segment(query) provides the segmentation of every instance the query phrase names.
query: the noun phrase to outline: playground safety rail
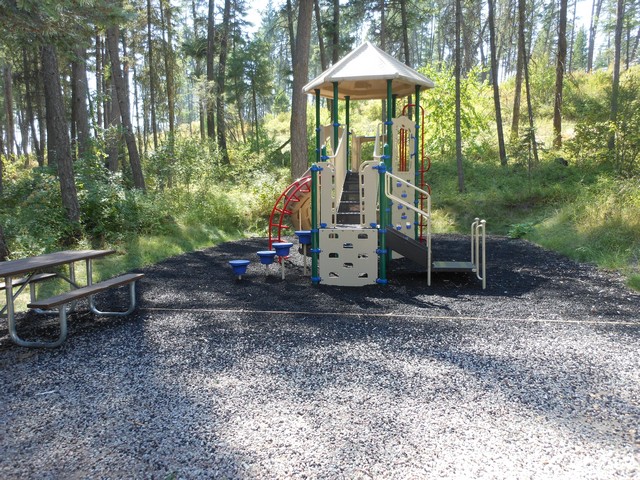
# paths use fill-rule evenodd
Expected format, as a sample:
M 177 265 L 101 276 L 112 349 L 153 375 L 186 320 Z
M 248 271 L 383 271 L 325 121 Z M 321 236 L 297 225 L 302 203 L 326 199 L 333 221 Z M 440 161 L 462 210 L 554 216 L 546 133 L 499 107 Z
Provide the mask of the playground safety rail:
M 393 174 L 385 172 L 385 195 L 393 201 L 416 213 L 426 220 L 427 230 L 426 238 L 427 256 L 427 285 L 431 286 L 431 268 L 432 262 L 431 239 L 431 195 L 426 191 Z M 420 208 L 400 197 L 393 195 L 393 189 L 392 182 L 396 182 L 397 186 L 404 186 L 427 199 L 427 211 Z M 388 226 L 382 226 L 385 228 Z
M 476 217 L 471 227 L 471 263 L 475 265 L 477 278 L 482 281 L 482 285 L 483 289 L 486 289 L 486 221 Z

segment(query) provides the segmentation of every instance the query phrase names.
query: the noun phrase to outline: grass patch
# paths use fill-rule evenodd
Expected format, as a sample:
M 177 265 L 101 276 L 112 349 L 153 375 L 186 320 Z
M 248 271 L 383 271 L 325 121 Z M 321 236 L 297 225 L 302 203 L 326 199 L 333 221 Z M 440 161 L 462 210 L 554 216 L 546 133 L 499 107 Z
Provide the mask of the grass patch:
M 488 232 L 516 238 L 526 238 L 544 247 L 561 253 L 577 261 L 593 263 L 602 268 L 618 270 L 626 275 L 630 287 L 640 290 L 640 183 L 637 178 L 618 178 L 612 171 L 592 169 L 574 165 L 564 166 L 549 158 L 532 170 L 516 163 L 505 168 L 494 161 L 466 161 L 464 167 L 466 192 L 458 194 L 456 165 L 453 159 L 436 160 L 428 176 L 433 189 L 432 202 L 435 232 L 444 233 L 451 232 L 468 233 L 469 227 L 475 217 L 486 218 Z
M 243 237 L 240 232 L 226 232 L 214 227 L 179 226 L 175 235 L 163 235 L 132 237 L 126 240 L 123 244 L 116 247 L 117 254 L 106 258 L 98 262 L 95 262 L 94 271 L 95 280 L 103 280 L 122 273 L 154 264 L 170 257 L 214 246 L 224 242 L 236 240 Z

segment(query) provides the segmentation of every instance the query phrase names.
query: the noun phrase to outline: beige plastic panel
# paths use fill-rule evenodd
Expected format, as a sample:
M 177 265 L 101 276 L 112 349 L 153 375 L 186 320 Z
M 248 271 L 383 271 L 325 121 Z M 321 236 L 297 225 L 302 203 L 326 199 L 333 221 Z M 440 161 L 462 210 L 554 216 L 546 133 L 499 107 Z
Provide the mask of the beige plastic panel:
M 378 244 L 378 234 L 376 229 L 368 228 L 352 228 L 348 229 L 337 228 L 333 229 L 320 229 L 319 234 L 320 239 L 319 272 L 322 284 L 342 286 L 361 286 L 376 283 L 378 271 L 378 256 L 376 252 Z
M 335 170 L 334 171 L 334 187 L 335 191 L 334 196 L 339 204 L 342 195 L 347 169 L 347 146 L 348 138 L 346 130 L 345 130 L 340 140 L 333 162 Z
M 327 155 L 331 156 L 334 155 L 333 146 L 333 139 L 334 129 L 333 125 L 326 125 L 321 127 L 321 131 L 320 140 L 321 146 L 326 146 Z M 338 137 L 340 138 L 342 137 L 344 128 L 339 126 L 338 133 Z
M 379 171 L 372 168 L 380 163 L 376 161 L 368 161 L 362 164 L 359 171 L 360 181 L 359 191 L 361 216 L 361 225 L 364 227 L 370 227 L 371 224 L 378 224 L 378 218 L 379 182 Z
M 333 164 L 328 162 L 320 162 L 316 164 L 322 169 L 318 172 L 319 188 L 319 199 L 318 204 L 319 208 L 318 217 L 320 224 L 326 224 L 328 228 L 335 226 L 336 209 L 335 190 L 335 169 Z

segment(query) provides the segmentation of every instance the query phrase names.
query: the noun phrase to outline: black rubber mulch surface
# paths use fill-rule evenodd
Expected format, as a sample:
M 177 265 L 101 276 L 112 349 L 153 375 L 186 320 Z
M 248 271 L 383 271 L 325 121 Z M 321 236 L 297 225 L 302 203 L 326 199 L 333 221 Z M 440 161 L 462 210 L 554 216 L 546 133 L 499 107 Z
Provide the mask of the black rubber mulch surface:
M 468 273 L 433 273 L 431 286 L 427 286 L 426 273 L 407 259 L 392 260 L 388 268 L 388 284 L 359 287 L 341 287 L 311 284 L 309 273 L 311 261 L 307 258 L 307 276 L 303 276 L 303 257 L 294 246 L 285 265 L 285 281 L 281 279 L 280 265 L 273 264 L 266 269 L 259 262 L 256 252 L 267 249 L 267 239 L 259 238 L 225 243 L 215 247 L 173 257 L 141 270 L 147 275 L 138 285 L 138 311 L 131 316 L 139 317 L 141 312 L 159 310 L 211 310 L 223 315 L 225 311 L 291 312 L 308 314 L 383 315 L 455 319 L 460 317 L 484 320 L 588 321 L 640 324 L 640 294 L 626 287 L 622 275 L 598 269 L 593 265 L 577 263 L 526 241 L 490 236 L 487 240 L 487 289 L 483 290 L 480 280 Z M 457 235 L 435 235 L 433 241 L 433 260 L 470 260 L 470 246 L 468 237 Z M 44 337 L 57 332 L 57 319 L 28 313 L 19 315 L 21 335 L 28 339 L 33 334 Z M 69 339 L 86 329 L 92 330 L 97 327 L 80 303 L 79 315 L 70 315 Z M 98 301 L 100 309 L 119 309 L 126 304 L 126 288 L 101 294 Z M 245 275 L 239 281 L 233 274 L 228 262 L 233 259 L 252 260 Z M 0 329 L 0 348 L 13 348 L 4 321 Z M 112 323 L 132 320 L 108 318 L 103 321 Z
M 592 265 L 579 264 L 522 240 L 513 240 L 502 237 L 489 237 L 487 241 L 487 288 L 483 291 L 481 283 L 472 273 L 433 273 L 431 286 L 427 286 L 426 273 L 410 261 L 403 259 L 391 261 L 388 271 L 388 284 L 357 287 L 313 286 L 308 276 L 303 278 L 303 257 L 293 249 L 291 258 L 285 263 L 285 281 L 281 279 L 279 265 L 271 265 L 266 272 L 264 266 L 259 264 L 256 252 L 266 249 L 266 239 L 255 239 L 226 243 L 211 249 L 175 257 L 143 270 L 147 275 L 142 285 L 142 308 L 175 308 L 277 310 L 315 313 L 330 312 L 432 316 L 514 319 L 638 321 L 640 314 L 640 296 L 625 286 L 623 278 L 618 274 L 599 270 Z M 454 235 L 435 235 L 433 242 L 433 260 L 470 260 L 470 247 L 468 237 Z M 241 280 L 236 280 L 227 261 L 233 259 L 247 259 L 253 261 Z

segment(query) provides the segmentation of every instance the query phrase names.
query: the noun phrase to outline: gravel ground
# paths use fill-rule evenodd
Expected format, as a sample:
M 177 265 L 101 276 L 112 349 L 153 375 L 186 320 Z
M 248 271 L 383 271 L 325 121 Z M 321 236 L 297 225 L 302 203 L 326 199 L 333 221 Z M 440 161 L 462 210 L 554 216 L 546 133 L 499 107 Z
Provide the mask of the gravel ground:
M 25 349 L 11 344 L 4 323 L 0 327 L 0 478 L 275 478 L 397 478 L 402 479 L 445 478 L 620 479 L 640 478 L 640 296 L 624 287 L 620 276 L 575 263 L 523 241 L 492 237 L 488 241 L 488 289 L 483 291 L 478 281 L 460 273 L 435 276 L 431 288 L 406 260 L 392 261 L 389 285 L 357 288 L 315 287 L 302 277 L 302 257 L 295 252 L 287 264 L 287 278 L 283 283 L 274 265 L 268 276 L 255 260 L 242 280 L 236 282 L 226 261 L 236 258 L 257 259 L 254 252 L 265 248 L 265 239 L 245 240 L 175 257 L 143 270 L 146 276 L 139 286 L 140 308 L 127 319 L 94 318 L 84 312 L 71 316 L 69 338 L 60 349 Z M 466 259 L 468 244 L 461 236 L 440 236 L 434 242 L 435 260 Z M 23 314 L 20 325 L 24 336 L 52 334 L 55 320 Z M 122 293 L 107 293 L 101 301 L 114 304 Z

